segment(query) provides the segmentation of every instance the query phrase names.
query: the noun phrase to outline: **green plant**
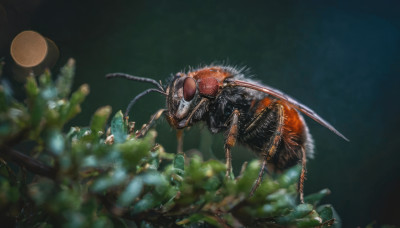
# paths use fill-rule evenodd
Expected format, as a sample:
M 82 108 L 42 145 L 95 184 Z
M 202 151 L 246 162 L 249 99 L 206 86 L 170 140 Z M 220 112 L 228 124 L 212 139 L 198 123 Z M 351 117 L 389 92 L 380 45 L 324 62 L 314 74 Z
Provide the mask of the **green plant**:
M 111 110 L 109 106 L 99 108 L 93 116 L 89 127 L 73 127 L 67 132 L 63 132 L 64 125 L 80 111 L 80 105 L 89 92 L 88 85 L 83 85 L 70 95 L 70 90 L 74 73 L 74 61 L 70 60 L 62 69 L 57 79 L 53 82 L 50 73 L 46 72 L 37 78 L 28 76 L 25 86 L 26 100 L 22 103 L 14 99 L 8 87 L 4 85 L 0 86 L 0 207 L 1 219 L 18 226 L 43 227 L 173 227 L 177 226 L 190 227 L 205 227 L 209 226 L 226 227 L 282 227 L 291 226 L 304 227 L 327 226 L 340 227 L 340 221 L 331 205 L 317 206 L 321 198 L 330 193 L 327 189 L 305 197 L 307 203 L 296 205 L 297 185 L 300 168 L 296 166 L 273 178 L 267 175 L 253 197 L 247 197 L 252 185 L 257 176 L 260 164 L 256 161 L 244 164 L 241 173 L 234 179 L 225 179 L 225 166 L 222 162 L 214 160 L 204 161 L 196 156 L 188 158 L 181 154 L 166 153 L 161 145 L 155 144 L 156 132 L 151 130 L 144 138 L 137 138 L 133 130 L 134 123 L 126 121 L 120 111 L 115 113 L 110 122 L 110 128 L 106 129 Z

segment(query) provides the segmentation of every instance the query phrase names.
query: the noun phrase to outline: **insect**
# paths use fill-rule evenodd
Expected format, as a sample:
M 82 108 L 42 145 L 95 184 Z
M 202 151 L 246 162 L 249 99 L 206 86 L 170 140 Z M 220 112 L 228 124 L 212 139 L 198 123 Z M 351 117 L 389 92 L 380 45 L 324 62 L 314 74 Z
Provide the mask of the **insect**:
M 257 154 L 262 160 L 259 174 L 252 187 L 250 195 L 254 193 L 260 184 L 267 165 L 272 165 L 274 170 L 280 171 L 297 164 L 301 162 L 302 168 L 298 188 L 300 195 L 300 201 L 303 202 L 303 190 L 306 168 L 307 157 L 311 158 L 313 154 L 313 141 L 306 124 L 300 112 L 306 115 L 327 128 L 339 136 L 348 141 L 348 139 L 322 118 L 309 108 L 280 91 L 247 78 L 244 71 L 229 66 L 215 65 L 178 73 L 174 75 L 169 83 L 165 88 L 158 82 L 153 79 L 138 77 L 122 73 L 115 73 L 106 75 L 107 78 L 120 77 L 136 81 L 150 83 L 158 88 L 151 88 L 137 95 L 130 103 L 125 114 L 127 116 L 134 103 L 143 96 L 151 92 L 157 92 L 163 94 L 166 98 L 166 107 L 156 112 L 138 134 L 143 136 L 155 120 L 164 114 L 169 124 L 178 131 L 178 153 L 182 153 L 182 130 L 198 122 L 205 122 L 212 133 L 225 132 L 225 142 L 224 146 L 226 161 L 226 177 L 230 176 L 232 171 L 231 158 L 231 148 L 237 143 L 247 146 Z

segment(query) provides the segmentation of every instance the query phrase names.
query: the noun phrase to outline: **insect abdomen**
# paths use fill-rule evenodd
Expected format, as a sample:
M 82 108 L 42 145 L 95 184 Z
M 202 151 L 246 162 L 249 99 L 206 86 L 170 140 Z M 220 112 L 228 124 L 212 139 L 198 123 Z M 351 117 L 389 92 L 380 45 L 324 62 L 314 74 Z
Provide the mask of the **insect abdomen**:
M 276 169 L 281 170 L 285 169 L 298 163 L 302 157 L 302 149 L 306 149 L 306 144 L 310 136 L 304 121 L 298 112 L 285 103 L 270 97 L 264 97 L 264 98 L 253 103 L 252 107 L 249 111 L 252 115 L 251 119 L 242 121 L 241 132 L 239 139 L 239 142 L 249 147 L 260 156 L 267 155 L 267 150 L 273 140 L 279 140 L 279 141 L 275 154 L 272 156 L 271 161 L 274 165 Z M 283 124 L 282 128 L 277 127 L 279 123 Z M 282 132 L 277 132 L 279 128 Z

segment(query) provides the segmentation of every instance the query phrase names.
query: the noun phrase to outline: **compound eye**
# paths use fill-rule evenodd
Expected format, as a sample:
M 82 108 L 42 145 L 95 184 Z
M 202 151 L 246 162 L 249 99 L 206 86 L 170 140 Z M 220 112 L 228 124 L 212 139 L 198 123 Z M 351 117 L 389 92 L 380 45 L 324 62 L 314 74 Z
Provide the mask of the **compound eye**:
M 183 84 L 183 95 L 185 100 L 187 101 L 191 101 L 193 98 L 195 94 L 196 90 L 196 83 L 194 79 L 190 77 L 189 77 L 187 78 L 186 78 Z

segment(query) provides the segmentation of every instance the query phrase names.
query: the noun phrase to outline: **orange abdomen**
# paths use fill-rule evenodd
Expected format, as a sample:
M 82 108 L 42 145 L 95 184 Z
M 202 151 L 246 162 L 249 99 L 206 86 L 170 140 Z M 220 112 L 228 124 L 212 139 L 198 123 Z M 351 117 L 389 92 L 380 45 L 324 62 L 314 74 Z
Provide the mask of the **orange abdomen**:
M 281 105 L 283 108 L 283 127 L 277 150 L 271 161 L 275 166 L 276 169 L 281 170 L 297 164 L 302 159 L 302 149 L 306 149 L 307 138 L 309 137 L 306 125 L 302 117 L 295 108 L 292 108 L 288 103 L 268 97 L 266 97 L 261 100 L 254 102 L 251 106 L 251 112 L 254 117 L 247 126 L 249 130 L 245 132 L 242 140 L 240 140 L 243 144 L 247 145 L 257 153 L 261 155 L 264 153 L 263 149 L 269 144 L 278 123 L 279 118 L 278 113 L 275 108 L 276 105 Z

